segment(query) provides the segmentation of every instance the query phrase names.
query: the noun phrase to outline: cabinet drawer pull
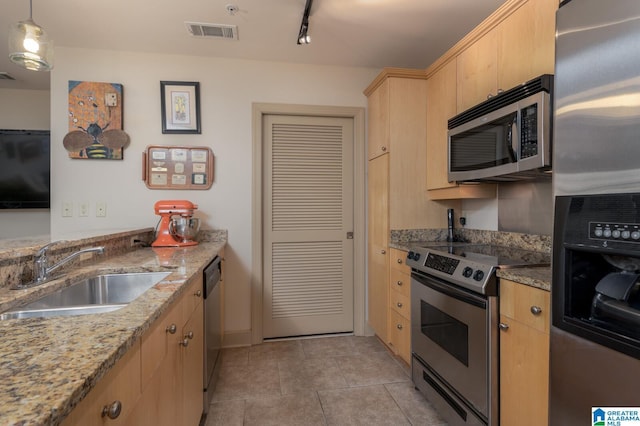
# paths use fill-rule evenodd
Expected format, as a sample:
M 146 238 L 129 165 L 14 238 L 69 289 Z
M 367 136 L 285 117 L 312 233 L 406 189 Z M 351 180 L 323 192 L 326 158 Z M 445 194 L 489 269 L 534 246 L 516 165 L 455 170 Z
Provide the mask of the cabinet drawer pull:
M 177 330 L 177 328 L 176 324 L 172 324 L 166 327 L 166 332 L 170 333 L 171 334 L 175 334 Z
M 402 281 L 398 280 L 396 284 L 399 286 L 402 286 L 403 285 Z
M 542 313 L 542 309 L 540 307 L 536 306 L 531 306 L 530 310 L 533 315 L 540 315 Z
M 505 323 L 499 323 L 499 329 L 503 331 L 507 331 L 509 329 L 509 325 Z
M 117 400 L 115 401 L 109 405 L 105 405 L 102 410 L 101 416 L 103 417 L 107 417 L 111 419 L 115 419 L 119 417 L 120 414 L 122 409 L 122 403 Z
M 403 263 L 402 259 L 398 258 L 397 261 L 398 264 L 402 264 Z
M 195 292 L 194 295 L 196 297 L 201 297 L 202 293 L 202 292 L 203 291 L 199 290 Z
M 189 340 L 193 339 L 194 335 L 193 331 L 191 331 L 186 334 L 185 334 L 184 338 Z
M 386 250 L 383 249 L 379 252 L 384 255 L 385 253 L 386 255 Z
M 401 302 L 398 302 L 397 305 L 397 307 L 401 308 L 403 305 Z
M 189 339 L 185 337 L 180 343 L 181 346 L 187 347 L 189 344 Z
M 397 324 L 397 329 L 402 330 L 403 328 L 402 324 Z

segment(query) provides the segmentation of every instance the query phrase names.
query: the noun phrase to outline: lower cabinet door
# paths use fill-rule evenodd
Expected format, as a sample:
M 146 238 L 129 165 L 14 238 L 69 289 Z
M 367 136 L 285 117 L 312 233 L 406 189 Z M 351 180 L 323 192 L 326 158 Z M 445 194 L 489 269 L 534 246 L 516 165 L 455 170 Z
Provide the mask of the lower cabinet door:
M 410 365 L 410 356 L 411 352 L 410 343 L 410 321 L 400 315 L 394 310 L 389 309 L 389 340 L 392 347 L 396 354 Z
M 204 355 L 204 329 L 203 304 L 200 303 L 189 320 L 184 326 L 183 331 L 183 339 L 182 352 L 183 366 L 182 370 L 183 380 L 183 420 L 182 425 L 189 426 L 198 426 L 203 411 L 204 387 L 203 381 Z

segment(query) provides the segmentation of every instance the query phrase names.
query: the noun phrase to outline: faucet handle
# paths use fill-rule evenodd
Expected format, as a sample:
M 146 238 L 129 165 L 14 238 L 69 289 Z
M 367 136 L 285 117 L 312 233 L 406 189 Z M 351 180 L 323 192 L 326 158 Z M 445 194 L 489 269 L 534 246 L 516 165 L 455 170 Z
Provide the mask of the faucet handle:
M 49 249 L 54 245 L 56 245 L 60 243 L 67 242 L 64 240 L 60 240 L 56 241 L 53 241 L 45 245 L 38 250 L 35 255 L 36 257 L 40 257 L 45 256 Z

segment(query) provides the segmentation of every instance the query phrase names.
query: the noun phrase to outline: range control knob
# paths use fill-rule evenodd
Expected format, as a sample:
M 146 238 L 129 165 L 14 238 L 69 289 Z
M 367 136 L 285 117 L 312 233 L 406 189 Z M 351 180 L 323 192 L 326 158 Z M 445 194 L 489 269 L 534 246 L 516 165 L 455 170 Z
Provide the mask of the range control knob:
M 612 231 L 612 237 L 615 238 L 619 238 L 621 234 L 621 233 L 618 229 Z
M 473 269 L 472 268 L 467 266 L 467 267 L 464 268 L 462 272 L 462 275 L 467 278 L 471 277 L 473 273 Z
M 640 232 L 638 231 L 633 231 L 631 234 L 631 238 L 635 240 L 636 240 L 640 239 Z
M 629 232 L 631 231 L 625 230 L 623 231 L 622 231 L 621 235 L 623 239 L 627 239 L 629 238 L 631 233 Z
M 605 229 L 603 233 L 603 236 L 606 238 L 610 238 L 612 234 L 611 230 L 609 229 Z
M 409 251 L 407 255 L 407 258 L 410 260 L 414 259 L 414 253 L 413 251 Z
M 473 279 L 477 281 L 481 281 L 484 277 L 484 272 L 481 270 L 477 270 L 473 276 Z
M 416 261 L 418 261 L 419 260 L 421 255 L 419 254 L 421 253 L 416 253 L 418 252 L 414 253 L 414 258 L 412 258 Z

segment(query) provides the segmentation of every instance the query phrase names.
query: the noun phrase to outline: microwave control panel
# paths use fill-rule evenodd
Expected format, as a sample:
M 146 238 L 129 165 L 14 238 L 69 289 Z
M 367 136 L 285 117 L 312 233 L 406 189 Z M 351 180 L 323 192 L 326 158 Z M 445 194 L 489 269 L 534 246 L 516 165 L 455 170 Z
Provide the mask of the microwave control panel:
M 538 105 L 537 104 L 530 105 L 520 110 L 521 118 L 521 128 L 520 159 L 522 159 L 534 156 L 538 154 L 538 115 L 537 111 Z
M 589 222 L 589 239 L 604 240 L 620 242 L 640 243 L 640 224 L 613 223 L 605 222 Z

